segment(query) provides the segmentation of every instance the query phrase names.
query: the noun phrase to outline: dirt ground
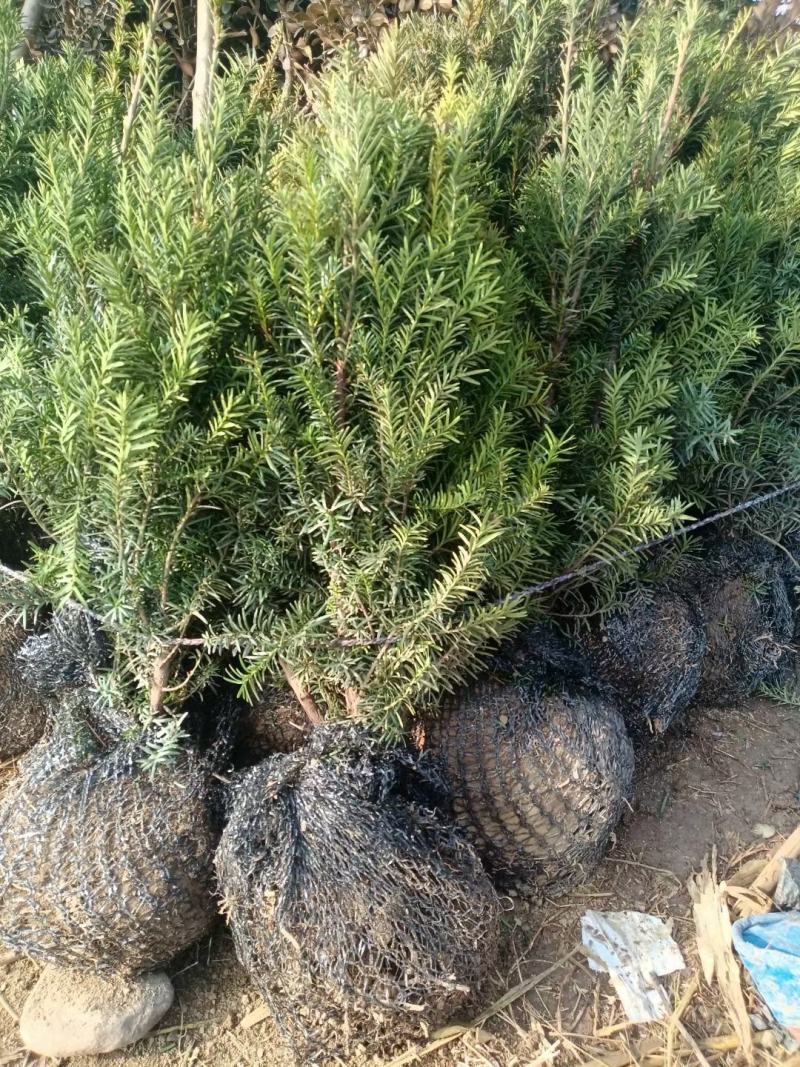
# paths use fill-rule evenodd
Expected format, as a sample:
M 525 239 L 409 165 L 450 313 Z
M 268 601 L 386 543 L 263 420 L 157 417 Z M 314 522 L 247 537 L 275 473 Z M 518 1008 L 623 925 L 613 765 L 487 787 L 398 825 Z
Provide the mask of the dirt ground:
M 670 921 L 689 967 L 671 980 L 676 1004 L 697 970 L 686 878 L 717 847 L 721 878 L 749 857 L 769 853 L 800 821 L 800 709 L 755 699 L 740 710 L 692 711 L 685 726 L 639 761 L 636 799 L 610 852 L 593 880 L 565 897 L 539 905 L 507 899 L 504 964 L 464 1024 L 521 982 L 540 974 L 542 980 L 509 1007 L 495 1012 L 485 1023 L 418 1061 L 433 1067 L 532 1067 L 598 1063 L 598 1056 L 610 1067 L 642 1062 L 641 1040 L 651 1035 L 664 1045 L 664 1027 L 629 1027 L 607 980 L 592 973 L 577 949 L 581 914 L 588 908 L 613 911 L 631 909 L 655 913 Z M 173 972 L 177 1001 L 157 1032 L 129 1051 L 100 1057 L 71 1059 L 68 1067 L 255 1067 L 290 1067 L 291 1059 L 270 1022 L 244 1028 L 239 1023 L 261 1002 L 234 958 L 230 937 L 223 929 L 176 962 Z M 33 1066 L 37 1059 L 21 1053 L 12 1013 L 19 1010 L 37 975 L 37 967 L 23 960 L 0 969 L 0 1063 Z M 713 993 L 701 987 L 690 1001 L 683 1020 L 698 1043 L 730 1033 L 731 1025 Z M 737 1053 L 690 1051 L 679 1041 L 665 1063 L 734 1064 Z M 785 1057 L 780 1049 L 758 1048 L 758 1062 L 774 1065 Z M 395 1062 L 359 1059 L 361 1065 Z

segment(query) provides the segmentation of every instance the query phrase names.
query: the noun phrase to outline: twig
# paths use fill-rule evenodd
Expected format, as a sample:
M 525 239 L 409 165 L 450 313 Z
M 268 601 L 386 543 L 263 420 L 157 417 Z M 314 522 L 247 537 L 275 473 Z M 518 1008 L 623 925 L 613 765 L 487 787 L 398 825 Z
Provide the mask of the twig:
M 428 1055 L 451 1043 L 471 1031 L 479 1028 L 492 1017 L 502 1011 L 569 962 L 580 950 L 576 947 L 544 971 L 520 983 L 507 992 L 466 1025 L 448 1027 L 446 1033 L 420 1049 L 412 1049 L 391 1061 L 386 1067 L 402 1067 Z
M 197 491 L 188 504 L 174 531 L 164 562 L 160 599 L 162 610 L 168 610 L 168 593 L 169 579 L 180 539 L 195 513 L 202 498 L 202 491 Z
M 240 1029 L 248 1029 L 264 1021 L 270 1017 L 270 1011 L 266 1004 L 261 1004 L 251 1011 L 241 1019 L 238 1025 Z
M 323 723 L 323 718 L 312 696 L 302 685 L 297 675 L 286 661 L 281 658 L 280 663 L 285 678 L 302 707 L 309 721 L 315 725 Z
M 760 531 L 755 531 L 756 535 L 766 541 L 785 554 L 795 569 L 800 573 L 800 561 L 793 555 L 791 551 L 775 539 Z
M 182 637 L 174 638 L 154 636 L 152 640 L 161 646 L 181 648 L 202 647 L 206 642 L 204 637 L 190 638 Z M 0 564 L 0 575 L 18 583 L 27 585 L 38 592 L 43 598 L 47 599 L 47 594 L 39 587 L 35 583 L 28 574 L 13 569 L 4 564 Z M 102 626 L 110 626 L 108 620 L 81 602 L 68 597 L 62 602 L 62 606 L 82 613 Z
M 709 1062 L 697 1042 L 688 1031 L 685 1025 L 681 1020 L 677 1020 L 677 1028 L 688 1044 L 694 1053 L 701 1067 L 710 1067 Z
M 149 702 L 151 710 L 156 714 L 162 713 L 164 705 L 164 698 L 171 671 L 170 664 L 178 648 L 173 646 L 159 655 L 153 664 L 149 694 Z
M 699 977 L 695 974 L 682 995 L 679 1002 L 667 1024 L 666 1067 L 671 1067 L 674 1055 L 674 1039 L 676 1030 L 679 1030 L 682 1019 L 692 999 L 699 989 Z
M 153 0 L 151 15 L 144 38 L 140 63 L 132 89 L 130 101 L 123 122 L 123 128 L 119 154 L 124 157 L 128 150 L 132 128 L 138 114 L 144 81 L 146 64 L 155 38 L 155 33 L 161 9 L 161 0 Z
M 562 160 L 566 160 L 569 143 L 570 98 L 571 88 L 572 65 L 575 48 L 575 36 L 576 32 L 575 23 L 576 15 L 573 10 L 570 26 L 565 57 L 562 67 L 564 89 L 561 104 L 562 115 L 560 148 Z
M 19 1023 L 19 1014 L 8 1002 L 3 993 L 0 993 L 0 1006 L 12 1019 L 15 1023 Z
M 607 857 L 607 861 L 618 864 L 636 867 L 645 870 L 669 876 L 675 880 L 678 884 L 682 885 L 681 879 L 668 869 L 657 867 L 642 863 L 638 861 L 630 860 L 617 857 Z
M 199 1021 L 179 1024 L 152 1031 L 146 1035 L 147 1039 L 184 1031 L 203 1028 L 212 1024 L 215 1020 L 203 1020 Z

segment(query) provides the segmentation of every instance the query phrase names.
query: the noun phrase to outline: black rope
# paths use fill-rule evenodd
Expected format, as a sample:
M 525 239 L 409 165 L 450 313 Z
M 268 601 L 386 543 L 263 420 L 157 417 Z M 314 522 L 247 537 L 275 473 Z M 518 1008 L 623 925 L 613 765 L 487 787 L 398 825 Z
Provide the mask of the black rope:
M 489 603 L 495 606 L 512 603 L 555 590 L 575 580 L 589 576 L 603 569 L 667 544 L 725 519 L 752 509 L 786 494 L 800 489 L 800 482 L 771 491 L 679 528 L 670 533 L 640 544 L 624 551 L 609 559 L 598 560 L 539 583 L 533 584 Z M 339 647 L 369 647 L 396 644 L 401 640 L 400 635 L 367 639 L 343 639 L 334 643 Z
M 496 606 L 512 603 L 558 589 L 571 582 L 591 575 L 603 569 L 640 555 L 723 520 L 748 511 L 794 491 L 800 490 L 800 480 L 790 485 L 775 489 L 679 528 L 667 534 L 632 547 L 610 558 L 595 561 L 504 596 L 489 603 Z M 398 643 L 402 638 L 398 635 L 385 637 L 341 639 L 332 643 L 341 648 L 356 647 L 378 647 Z M 205 644 L 205 638 L 157 638 L 153 641 L 165 647 L 199 647 Z M 0 574 L 16 581 L 33 584 L 28 575 L 0 564 Z M 109 625 L 100 615 L 78 602 L 68 600 L 65 605 L 82 611 L 100 624 Z
M 800 489 L 800 481 L 788 486 L 774 490 L 678 529 L 668 534 L 633 547 L 609 559 L 599 560 L 540 583 L 525 588 L 492 603 L 499 604 L 512 602 L 555 589 L 577 578 L 581 578 L 596 572 L 606 566 L 610 566 L 672 542 L 722 520 L 744 512 L 793 491 Z

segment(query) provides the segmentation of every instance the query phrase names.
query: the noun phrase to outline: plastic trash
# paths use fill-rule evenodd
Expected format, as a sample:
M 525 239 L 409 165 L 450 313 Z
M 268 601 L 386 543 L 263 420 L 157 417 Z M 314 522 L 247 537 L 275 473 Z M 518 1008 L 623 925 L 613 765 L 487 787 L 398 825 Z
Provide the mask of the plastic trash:
M 797 1037 L 800 1030 L 800 911 L 752 916 L 738 920 L 733 926 L 733 938 L 734 946 L 761 997 L 778 1024 Z
M 614 913 L 587 911 L 582 919 L 582 942 L 588 952 L 590 968 L 597 971 L 606 971 L 630 1021 L 636 1023 L 657 1021 L 670 1017 L 671 1001 L 659 978 L 685 968 L 682 954 L 664 922 L 658 917 L 644 913 L 631 911 Z

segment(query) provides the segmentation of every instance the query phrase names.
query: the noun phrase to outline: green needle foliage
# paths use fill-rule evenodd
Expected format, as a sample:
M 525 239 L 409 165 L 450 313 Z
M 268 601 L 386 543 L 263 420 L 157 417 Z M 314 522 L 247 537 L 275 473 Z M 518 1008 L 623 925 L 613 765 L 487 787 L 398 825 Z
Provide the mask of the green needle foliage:
M 400 82 L 404 62 L 390 43 L 364 74 L 346 66 L 322 80 L 313 99 L 314 119 L 300 127 L 271 173 L 267 224 L 252 262 L 251 289 L 265 344 L 255 357 L 263 374 L 263 411 L 269 424 L 283 427 L 280 482 L 287 496 L 279 545 L 295 543 L 307 561 L 305 584 L 287 610 L 277 615 L 259 576 L 281 581 L 268 557 L 272 546 L 247 536 L 241 544 L 257 554 L 242 561 L 239 595 L 241 635 L 257 648 L 241 678 L 252 689 L 274 662 L 287 661 L 329 708 L 344 707 L 397 730 L 414 703 L 459 681 L 491 641 L 501 638 L 525 611 L 520 603 L 493 601 L 548 570 L 551 481 L 570 445 L 546 429 L 546 382 L 532 357 L 529 334 L 520 324 L 523 283 L 516 257 L 498 241 L 480 201 L 489 122 L 505 90 L 480 94 L 471 78 L 462 86 L 452 56 L 436 101 L 424 85 L 413 101 L 387 90 Z M 252 529 L 259 530 L 263 502 L 253 499 Z
M 79 64 L 73 60 L 58 64 L 41 64 L 31 68 L 23 65 L 19 58 L 22 36 L 18 14 L 10 3 L 2 3 L 0 7 L 0 308 L 7 307 L 27 296 L 27 279 L 16 256 L 12 238 L 15 212 L 21 198 L 37 175 L 33 141 L 43 132 L 59 124 L 69 105 L 69 89 L 76 77 Z
M 127 102 L 120 83 L 121 53 L 117 50 L 96 67 L 85 61 L 70 94 L 69 116 L 37 142 L 38 183 L 19 213 L 15 236 L 38 298 L 29 315 L 10 318 L 3 336 L 0 449 L 6 479 L 48 538 L 29 573 L 34 587 L 54 605 L 77 599 L 106 623 L 115 641 L 117 679 L 135 687 L 129 703 L 155 715 L 204 680 L 204 661 L 186 650 L 229 590 L 227 563 L 236 535 L 236 513 L 260 453 L 246 435 L 255 410 L 242 351 L 247 348 L 245 270 L 250 241 L 249 221 L 258 215 L 259 167 L 280 135 L 282 105 L 268 73 L 237 67 L 228 76 L 207 130 L 193 141 L 175 130 L 161 55 L 148 57 L 134 134 L 124 152 L 121 147 Z
M 579 3 L 513 5 L 514 27 L 496 13 L 466 42 L 472 7 L 443 29 L 409 22 L 359 74 L 333 73 L 320 84 L 311 132 L 298 134 L 278 172 L 276 213 L 254 288 L 279 347 L 276 366 L 298 365 L 301 378 L 290 387 L 312 446 L 293 460 L 294 499 L 302 501 L 314 581 L 325 580 L 317 595 L 303 596 L 280 622 L 269 613 L 242 681 L 252 686 L 265 663 L 287 658 L 328 708 L 359 709 L 381 724 L 396 724 L 422 700 L 462 680 L 485 648 L 512 626 L 523 604 L 496 599 L 543 575 L 604 558 L 669 532 L 683 521 L 798 479 L 797 238 L 798 48 L 779 50 L 744 37 L 745 16 L 729 17 L 691 0 L 682 5 L 652 4 L 622 30 L 613 65 L 600 61 L 592 21 Z M 453 357 L 445 339 L 451 310 L 442 306 L 418 347 L 406 341 L 418 318 L 417 283 L 428 300 L 440 292 L 428 255 L 439 239 L 436 208 L 445 183 L 464 244 L 443 236 L 466 272 L 481 242 L 502 260 L 503 300 L 479 322 L 481 380 L 474 395 L 466 379 L 459 389 L 458 410 L 468 405 L 441 453 L 435 419 L 414 439 L 429 372 L 439 389 Z M 567 600 L 573 613 L 608 609 L 636 565 L 613 566 Z M 412 181 L 426 227 L 422 248 L 412 242 L 419 215 L 409 212 L 397 175 Z M 445 276 L 460 307 L 478 307 L 450 262 Z M 421 532 L 401 563 L 385 534 Z M 258 618 L 258 582 L 247 578 L 243 619 Z M 492 523 L 492 544 L 484 544 L 474 518 Z M 469 204 L 481 217 L 482 234 L 469 233 Z M 445 180 L 436 170 L 441 159 L 460 164 Z M 425 170 L 413 171 L 419 129 Z M 423 461 L 409 482 L 407 455 Z M 516 457 L 536 457 L 533 478 Z M 515 503 L 535 508 L 523 522 Z
M 548 138 L 530 161 L 516 201 L 516 243 L 526 268 L 529 304 L 552 386 L 554 425 L 581 427 L 567 482 L 576 489 L 577 560 L 608 557 L 669 528 L 686 515 L 711 511 L 800 478 L 798 442 L 798 205 L 800 52 L 794 43 L 779 51 L 761 41 L 742 42 L 747 15 L 725 20 L 708 5 L 689 0 L 684 5 L 644 4 L 640 16 L 621 29 L 614 65 L 607 70 L 592 47 L 591 32 L 581 41 L 577 9 L 569 19 L 560 82 Z
M 296 98 L 256 64 L 229 63 L 217 76 L 209 128 L 188 134 L 163 55 L 121 38 L 100 63 L 54 58 L 15 76 L 29 86 L 70 73 L 68 103 L 35 142 L 30 174 L 39 177 L 9 226 L 32 298 L 4 324 L 0 370 L 0 459 L 5 480 L 49 537 L 29 575 L 42 601 L 81 600 L 107 623 L 117 651 L 113 680 L 140 721 L 175 710 L 226 652 L 246 693 L 283 676 L 322 714 L 359 716 L 387 735 L 398 735 L 414 712 L 477 672 L 487 653 L 532 610 L 596 613 L 618 604 L 621 583 L 637 570 L 617 554 L 700 515 L 800 477 L 798 186 L 800 71 L 797 44 L 772 45 L 744 33 L 744 21 L 696 1 L 649 4 L 618 29 L 612 57 L 586 4 L 573 0 L 472 0 L 451 19 L 405 19 L 367 62 L 345 54 Z M 614 564 L 557 602 L 517 597 L 528 584 L 596 559 Z M 165 752 L 177 742 L 173 719 L 161 718 Z

